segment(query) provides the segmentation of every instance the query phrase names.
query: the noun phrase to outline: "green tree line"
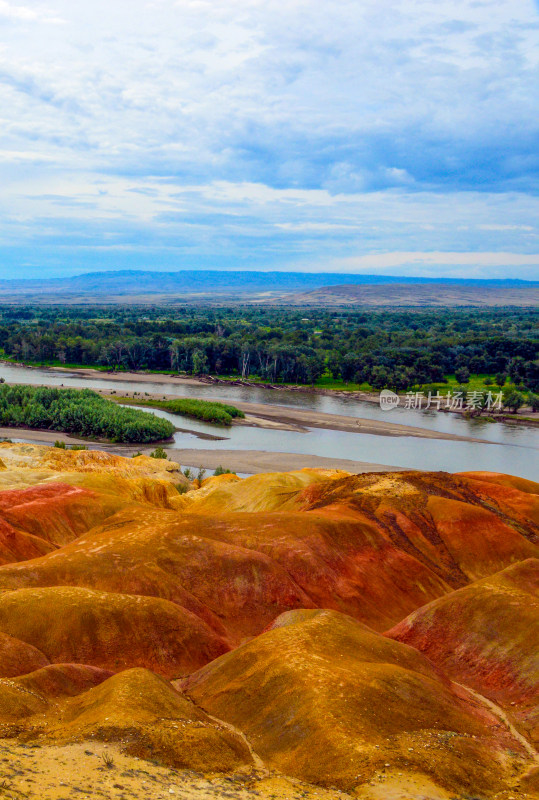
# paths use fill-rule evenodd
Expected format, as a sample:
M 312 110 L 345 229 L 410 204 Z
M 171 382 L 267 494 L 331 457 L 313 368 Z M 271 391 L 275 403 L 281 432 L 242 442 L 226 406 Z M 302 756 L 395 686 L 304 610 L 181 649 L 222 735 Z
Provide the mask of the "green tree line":
M 443 382 L 447 375 L 459 374 L 458 380 L 464 382 L 466 374 L 503 375 L 522 390 L 539 392 L 538 333 L 539 312 L 525 309 L 341 310 L 262 307 L 179 307 L 165 311 L 157 307 L 92 307 L 46 308 L 40 306 L 3 308 L 0 320 L 0 346 L 7 357 L 30 363 L 50 363 L 93 366 L 116 370 L 152 370 L 201 375 L 210 374 L 279 383 L 313 384 L 323 375 L 335 380 L 403 390 L 419 385 Z

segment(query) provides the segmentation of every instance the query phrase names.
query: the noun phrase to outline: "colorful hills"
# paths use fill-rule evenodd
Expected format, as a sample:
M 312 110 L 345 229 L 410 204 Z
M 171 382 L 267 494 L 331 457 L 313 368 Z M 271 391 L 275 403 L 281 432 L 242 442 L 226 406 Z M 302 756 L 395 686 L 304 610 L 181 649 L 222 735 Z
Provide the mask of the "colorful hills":
M 183 493 L 185 481 L 176 464 L 143 457 L 127 459 L 103 453 L 6 444 L 0 446 L 3 468 L 0 472 L 0 736 L 58 745 L 94 739 L 120 745 L 124 751 L 180 769 L 210 772 L 265 769 L 356 797 L 454 797 L 532 797 L 537 739 L 539 528 L 539 486 L 507 475 L 408 472 L 355 475 L 317 470 L 261 475 L 242 480 L 230 475 L 211 478 Z
M 423 653 L 449 677 L 481 693 L 508 712 L 519 729 L 534 743 L 539 743 L 539 623 L 539 559 L 528 559 L 443 597 L 415 611 L 387 633 L 391 638 L 411 645 Z
M 393 642 L 338 611 L 293 611 L 279 617 L 270 630 L 223 656 L 185 680 L 181 686 L 203 709 L 241 729 L 266 764 L 305 781 L 351 791 L 360 783 L 368 783 L 381 772 L 387 775 L 421 772 L 453 791 L 494 791 L 503 787 L 504 775 L 526 759 L 507 731 L 496 731 L 497 721 L 486 707 L 478 706 L 466 692 L 455 686 L 415 649 Z M 508 748 L 516 749 L 515 758 L 507 759 Z

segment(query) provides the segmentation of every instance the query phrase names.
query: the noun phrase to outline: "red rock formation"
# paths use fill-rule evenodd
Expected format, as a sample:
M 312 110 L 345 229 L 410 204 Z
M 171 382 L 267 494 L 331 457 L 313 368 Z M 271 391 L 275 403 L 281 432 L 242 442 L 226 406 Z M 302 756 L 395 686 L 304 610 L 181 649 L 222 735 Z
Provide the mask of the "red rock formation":
M 101 522 L 121 507 L 121 503 L 108 496 L 97 496 L 94 492 L 61 483 L 52 483 L 19 490 L 4 491 L 0 492 L 0 517 L 20 530 L 49 542 L 54 546 L 62 546 Z
M 146 506 L 129 506 L 57 552 L 28 562 L 0 568 L 0 589 L 63 585 L 79 586 L 117 593 L 155 596 L 169 600 L 196 614 L 217 633 L 235 643 L 260 632 L 279 614 L 292 608 L 325 607 L 348 613 L 378 630 L 387 629 L 419 606 L 516 561 L 539 554 L 532 523 L 513 522 L 507 514 L 497 514 L 477 497 L 467 480 L 437 473 L 351 476 L 293 488 L 293 497 L 278 484 L 278 495 L 286 505 L 305 510 L 207 514 L 206 503 L 213 509 L 214 501 L 209 493 L 193 500 L 183 513 Z M 262 503 L 260 488 L 251 480 L 257 507 Z M 276 493 L 270 489 L 270 507 L 275 508 Z M 241 503 L 246 503 L 245 487 L 241 488 Z M 240 482 L 226 485 L 231 493 Z
M 26 674 L 45 666 L 50 663 L 43 653 L 33 646 L 12 637 L 4 633 L 0 633 L 0 678 L 9 678 Z
M 170 678 L 194 670 L 227 650 L 227 646 L 200 618 L 170 602 L 155 598 L 93 591 L 72 587 L 54 587 L 37 589 L 24 589 L 0 594 L 0 631 L 38 648 L 51 662 L 87 664 L 114 671 L 142 665 Z
M 441 598 L 417 610 L 389 631 L 385 635 L 417 648 L 455 680 L 472 688 L 504 708 L 527 736 L 539 742 L 539 559 L 529 559 Z
M 528 757 L 516 738 L 498 728 L 498 721 L 487 709 L 450 682 L 418 651 L 392 642 L 345 615 L 328 611 L 294 611 L 279 618 L 270 630 L 211 663 L 180 684 L 201 708 L 243 730 L 256 751 L 267 764 L 303 780 L 352 791 L 382 770 L 388 775 L 400 775 L 418 772 L 429 777 L 436 785 L 458 792 L 491 792 L 501 789 L 512 768 L 521 769 Z M 509 751 L 520 754 L 511 758 Z
M 39 537 L 13 527 L 10 523 L 0 517 L 0 564 L 6 564 L 23 561 L 38 557 L 54 550 L 55 546 Z
M 536 735 L 534 685 L 536 644 L 530 632 L 538 617 L 532 594 L 539 539 L 539 486 L 528 481 L 488 473 L 456 474 L 419 472 L 352 475 L 309 470 L 287 474 L 209 479 L 196 491 L 179 494 L 177 465 L 159 465 L 155 459 L 125 459 L 107 454 L 1 445 L 0 509 L 0 734 L 64 743 L 92 737 L 121 742 L 131 753 L 194 769 L 233 769 L 253 763 L 246 740 L 211 718 L 154 673 L 176 679 L 206 711 L 238 727 L 269 765 L 314 782 L 364 792 L 368 780 L 385 776 L 395 787 L 419 774 L 433 792 L 486 797 L 522 796 L 534 777 L 518 778 L 529 765 L 529 743 Z

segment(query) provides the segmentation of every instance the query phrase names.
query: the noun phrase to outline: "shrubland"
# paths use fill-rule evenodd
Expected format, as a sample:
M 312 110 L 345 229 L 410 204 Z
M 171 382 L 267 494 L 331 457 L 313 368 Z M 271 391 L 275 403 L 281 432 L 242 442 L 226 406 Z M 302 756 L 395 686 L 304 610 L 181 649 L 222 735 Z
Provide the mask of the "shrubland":
M 143 399 L 118 397 L 116 402 L 126 402 L 132 405 L 142 405 L 150 407 L 156 407 L 170 412 L 174 414 L 182 415 L 202 420 L 208 422 L 226 425 L 231 425 L 233 418 L 244 418 L 245 414 L 234 406 L 218 402 L 186 398 L 180 398 L 172 400 L 159 400 L 147 398 Z
M 169 421 L 139 410 L 126 408 L 104 398 L 92 390 L 63 389 L 3 384 L 0 387 L 0 425 L 11 427 L 25 427 L 58 431 L 90 438 L 107 439 L 116 442 L 151 442 L 171 438 L 175 428 Z

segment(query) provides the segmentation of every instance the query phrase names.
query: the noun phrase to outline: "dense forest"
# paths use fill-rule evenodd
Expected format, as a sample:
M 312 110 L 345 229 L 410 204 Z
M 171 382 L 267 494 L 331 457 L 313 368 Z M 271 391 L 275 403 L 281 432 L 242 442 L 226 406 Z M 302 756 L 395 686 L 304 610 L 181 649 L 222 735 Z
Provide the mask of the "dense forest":
M 57 389 L 49 388 L 1 384 L 0 389 L 0 425 L 11 427 L 26 427 L 59 431 L 80 436 L 95 438 L 104 438 L 114 442 L 143 443 L 161 440 L 171 437 L 175 429 L 169 421 L 139 410 L 126 408 L 104 398 L 92 390 Z
M 449 374 L 465 385 L 470 374 L 492 376 L 492 381 L 502 386 L 506 378 L 523 390 L 539 392 L 538 335 L 539 312 L 531 310 L 430 309 L 420 310 L 295 310 L 273 307 L 239 306 L 226 308 L 190 306 L 168 309 L 141 307 L 5 307 L 0 313 L 0 347 L 7 358 L 30 363 L 96 366 L 116 370 L 153 370 L 250 378 L 272 383 L 315 384 L 318 380 L 367 384 L 375 389 L 388 388 L 403 390 L 422 385 L 443 383 Z

